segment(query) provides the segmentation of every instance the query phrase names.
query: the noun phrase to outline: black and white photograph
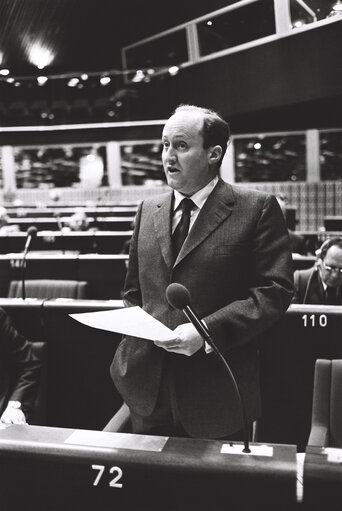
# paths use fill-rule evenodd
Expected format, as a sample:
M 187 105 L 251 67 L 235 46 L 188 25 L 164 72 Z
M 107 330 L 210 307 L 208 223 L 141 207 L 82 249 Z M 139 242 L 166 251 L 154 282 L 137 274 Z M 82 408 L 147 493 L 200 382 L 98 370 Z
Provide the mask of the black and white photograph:
M 336 511 L 341 509 L 342 489 L 342 0 L 70 0 L 0 0 L 0 511 Z

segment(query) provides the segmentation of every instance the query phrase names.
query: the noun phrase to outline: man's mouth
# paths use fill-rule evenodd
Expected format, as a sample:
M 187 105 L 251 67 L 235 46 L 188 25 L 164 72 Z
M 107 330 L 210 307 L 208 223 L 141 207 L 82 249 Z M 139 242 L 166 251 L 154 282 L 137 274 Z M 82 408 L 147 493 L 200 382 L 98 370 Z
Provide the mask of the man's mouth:
M 168 168 L 167 166 L 167 172 L 170 174 L 174 174 L 181 171 L 175 167 L 173 167 L 169 166 Z

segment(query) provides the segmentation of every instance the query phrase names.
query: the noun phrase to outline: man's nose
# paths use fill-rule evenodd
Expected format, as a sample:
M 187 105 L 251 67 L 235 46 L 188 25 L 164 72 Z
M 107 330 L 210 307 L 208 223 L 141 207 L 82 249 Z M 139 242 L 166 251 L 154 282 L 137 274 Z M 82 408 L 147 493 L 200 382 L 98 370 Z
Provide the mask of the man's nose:
M 174 148 L 171 146 L 169 146 L 166 153 L 166 160 L 169 162 L 174 162 L 176 159 L 176 154 Z

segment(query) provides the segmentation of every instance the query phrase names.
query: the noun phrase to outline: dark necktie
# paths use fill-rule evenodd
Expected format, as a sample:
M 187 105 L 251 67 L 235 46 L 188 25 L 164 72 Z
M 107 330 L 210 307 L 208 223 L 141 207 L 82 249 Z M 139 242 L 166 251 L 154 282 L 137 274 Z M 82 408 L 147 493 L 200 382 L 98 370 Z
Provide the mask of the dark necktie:
M 338 305 L 337 288 L 327 287 L 326 294 L 326 304 L 333 305 Z
M 189 230 L 191 209 L 192 210 L 194 206 L 193 200 L 186 198 L 184 198 L 180 204 L 182 211 L 182 215 L 180 220 L 172 236 L 172 244 L 174 259 L 176 259 L 179 252 L 187 236 Z

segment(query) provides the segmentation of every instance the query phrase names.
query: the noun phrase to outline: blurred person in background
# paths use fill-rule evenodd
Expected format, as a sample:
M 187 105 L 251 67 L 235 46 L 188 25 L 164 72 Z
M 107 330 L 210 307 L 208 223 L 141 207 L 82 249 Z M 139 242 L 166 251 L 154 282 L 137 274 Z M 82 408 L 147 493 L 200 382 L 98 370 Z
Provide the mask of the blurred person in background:
M 89 228 L 89 220 L 85 211 L 83 208 L 77 208 L 74 214 L 69 218 L 67 223 L 66 224 L 63 228 L 63 230 L 70 231 L 87 231 Z
M 8 215 L 6 208 L 2 207 L 0 207 L 0 234 L 7 234 L 13 232 L 17 232 L 20 230 L 18 225 L 8 223 L 10 222 L 10 218 Z
M 0 422 L 10 424 L 23 424 L 28 422 L 32 416 L 40 374 L 41 366 L 40 362 L 33 353 L 29 341 L 14 328 L 8 315 L 1 307 L 0 309 Z

